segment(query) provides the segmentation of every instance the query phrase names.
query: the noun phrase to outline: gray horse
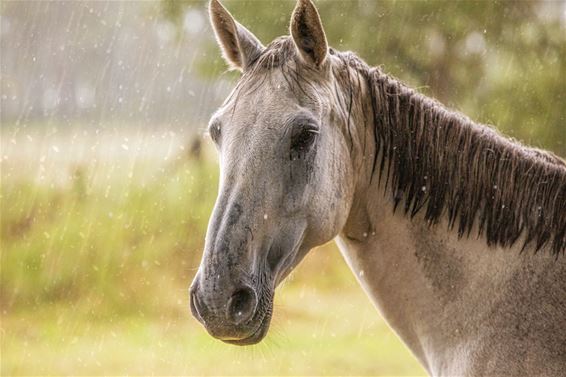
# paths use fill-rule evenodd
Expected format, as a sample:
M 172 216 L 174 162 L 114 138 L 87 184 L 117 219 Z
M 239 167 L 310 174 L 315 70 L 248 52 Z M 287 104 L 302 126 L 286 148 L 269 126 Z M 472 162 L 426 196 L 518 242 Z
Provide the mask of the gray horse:
M 245 345 L 257 343 L 266 336 L 272 315 L 274 290 L 311 249 L 335 238 L 353 273 L 383 316 L 431 375 L 565 375 L 566 367 L 566 164 L 550 153 L 520 145 L 418 93 L 352 54 L 329 49 L 318 13 L 311 0 L 299 0 L 290 21 L 290 36 L 280 37 L 265 47 L 216 0 L 210 2 L 211 23 L 227 63 L 244 73 L 232 93 L 212 118 L 208 129 L 220 153 L 221 176 L 219 194 L 208 228 L 202 262 L 190 290 L 192 312 L 212 336 L 230 344 Z

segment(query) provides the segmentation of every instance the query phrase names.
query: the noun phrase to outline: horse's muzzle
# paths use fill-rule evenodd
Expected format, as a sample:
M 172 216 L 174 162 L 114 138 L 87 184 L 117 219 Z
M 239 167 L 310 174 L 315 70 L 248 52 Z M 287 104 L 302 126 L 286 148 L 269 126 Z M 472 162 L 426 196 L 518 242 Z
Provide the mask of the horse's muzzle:
M 198 279 L 196 279 L 190 289 L 190 305 L 192 314 L 207 330 L 212 336 L 228 343 L 241 345 L 252 344 L 256 343 L 262 339 L 267 331 L 264 327 L 264 317 L 260 317 L 258 311 L 258 298 L 254 289 L 246 285 L 238 286 L 226 299 L 214 300 L 210 297 L 206 297 L 208 293 L 199 287 Z

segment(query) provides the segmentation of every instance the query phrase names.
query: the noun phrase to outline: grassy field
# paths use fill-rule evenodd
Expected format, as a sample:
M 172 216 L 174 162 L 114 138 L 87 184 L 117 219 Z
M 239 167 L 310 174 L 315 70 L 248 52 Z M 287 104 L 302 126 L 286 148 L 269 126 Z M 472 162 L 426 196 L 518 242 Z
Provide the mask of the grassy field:
M 313 251 L 277 292 L 274 318 L 270 335 L 261 345 L 245 348 L 229 346 L 211 338 L 189 314 L 187 288 L 198 265 L 208 217 L 216 195 L 217 169 L 211 151 L 206 150 L 201 161 L 187 158 L 186 135 L 168 130 L 139 131 L 91 130 L 78 129 L 62 131 L 47 126 L 35 129 L 7 128 L 2 129 L 1 236 L 1 375 L 33 375 L 62 374 L 85 375 L 112 374 L 147 375 L 285 375 L 293 374 L 422 375 L 424 371 L 379 316 L 356 283 L 333 245 L 328 245 Z

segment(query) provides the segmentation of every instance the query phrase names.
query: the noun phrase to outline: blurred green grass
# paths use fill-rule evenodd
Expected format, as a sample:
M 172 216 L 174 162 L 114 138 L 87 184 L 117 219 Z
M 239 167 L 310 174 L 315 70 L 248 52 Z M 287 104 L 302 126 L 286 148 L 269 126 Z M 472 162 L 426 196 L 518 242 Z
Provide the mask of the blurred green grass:
M 409 352 L 381 319 L 353 278 L 333 245 L 327 245 L 313 251 L 277 292 L 274 320 L 268 338 L 260 345 L 244 348 L 227 345 L 211 338 L 189 314 L 187 288 L 199 263 L 207 222 L 216 194 L 218 167 L 207 150 L 202 160 L 186 158 L 184 136 L 170 133 L 160 138 L 135 133 L 95 137 L 55 133 L 33 135 L 2 130 L 1 233 L 2 249 L 0 282 L 2 375 L 75 374 L 243 375 L 306 374 L 420 375 L 425 373 Z M 85 153 L 98 148 L 100 153 Z

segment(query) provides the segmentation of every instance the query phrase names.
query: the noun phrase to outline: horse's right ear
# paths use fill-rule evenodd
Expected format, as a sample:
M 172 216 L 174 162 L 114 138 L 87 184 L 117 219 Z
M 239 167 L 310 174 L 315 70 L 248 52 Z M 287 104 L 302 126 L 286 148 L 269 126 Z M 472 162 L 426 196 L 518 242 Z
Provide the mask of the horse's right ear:
M 235 20 L 232 16 L 223 6 L 218 0 L 210 0 L 209 11 L 210 18 L 215 34 L 218 43 L 221 48 L 224 59 L 231 67 L 244 72 L 254 60 L 260 55 L 264 48 L 260 41 L 249 31 Z

